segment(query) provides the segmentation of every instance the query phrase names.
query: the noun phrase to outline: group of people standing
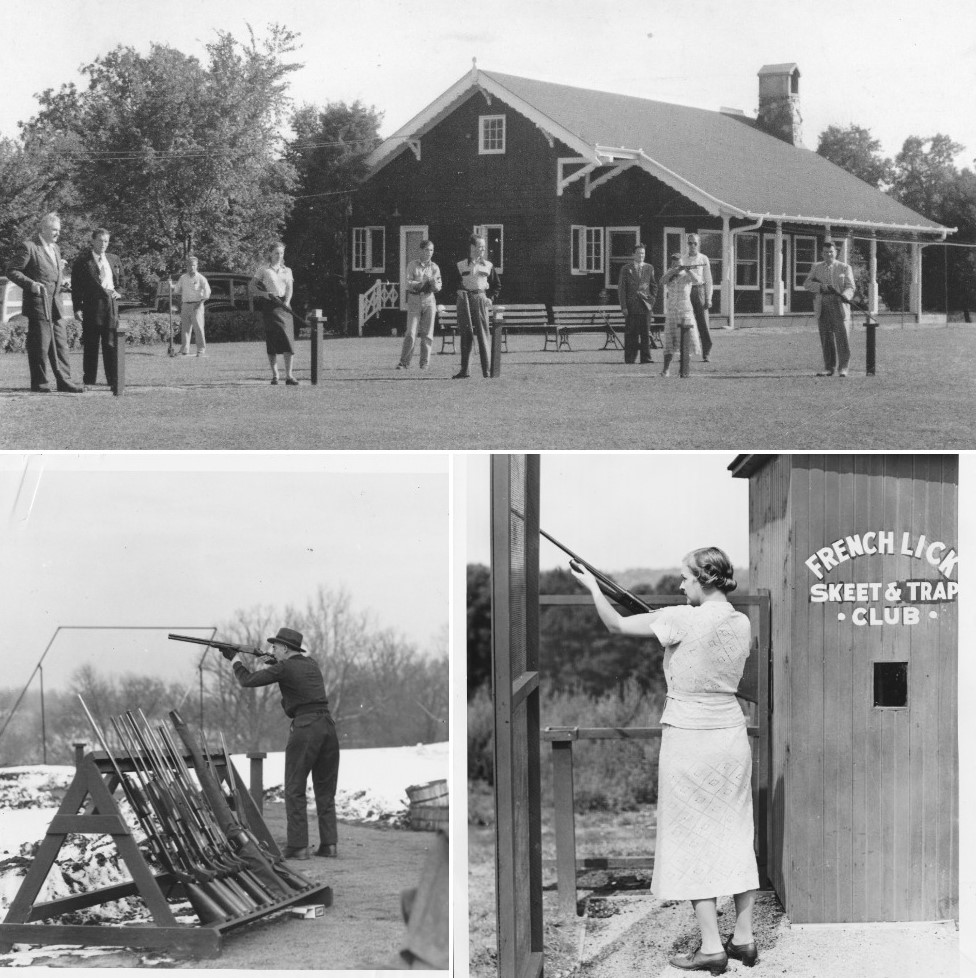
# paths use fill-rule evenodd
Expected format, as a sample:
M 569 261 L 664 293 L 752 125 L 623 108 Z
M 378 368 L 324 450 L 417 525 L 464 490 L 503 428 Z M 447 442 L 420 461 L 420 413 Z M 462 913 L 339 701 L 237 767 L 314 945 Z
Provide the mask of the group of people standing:
M 116 378 L 116 342 L 122 270 L 117 256 L 108 252 L 110 233 L 102 227 L 91 232 L 89 247 L 82 250 L 74 261 L 70 277 L 75 314 L 82 319 L 83 384 L 73 382 L 68 361 L 68 342 L 62 293 L 68 286 L 67 267 L 57 243 L 60 237 L 61 223 L 57 214 L 49 213 L 42 218 L 36 236 L 21 243 L 7 269 L 7 275 L 23 292 L 23 313 L 28 321 L 26 345 L 32 392 L 50 393 L 52 389 L 49 368 L 58 392 L 81 393 L 96 383 L 100 349 L 107 383 L 114 386 Z
M 469 257 L 456 263 L 461 286 L 456 293 L 458 327 L 461 338 L 461 369 L 452 379 L 465 379 L 469 377 L 470 356 L 477 338 L 480 362 L 483 376 L 488 378 L 490 371 L 489 335 L 491 307 L 501 288 L 497 272 L 488 258 L 485 239 L 474 233 L 469 239 Z M 435 245 L 425 238 L 419 245 L 419 257 L 408 264 L 406 271 L 405 289 L 407 297 L 407 324 L 397 370 L 408 369 L 419 337 L 419 369 L 424 370 L 429 366 L 437 304 L 435 296 L 443 287 L 440 269 L 432 260 Z
M 689 234 L 686 256 L 677 252 L 670 255 L 668 268 L 660 280 L 665 289 L 665 321 L 663 343 L 664 362 L 662 376 L 670 376 L 670 368 L 674 355 L 680 353 L 682 330 L 688 330 L 690 352 L 703 357 L 703 361 L 708 362 L 712 347 L 709 320 L 713 283 L 709 258 L 700 252 L 700 240 L 697 234 Z M 645 245 L 639 243 L 634 250 L 633 260 L 621 269 L 618 284 L 618 299 L 625 318 L 624 360 L 629 364 L 635 363 L 639 351 L 640 363 L 652 363 L 650 340 L 652 312 L 658 289 L 653 267 L 644 261 L 646 253 Z

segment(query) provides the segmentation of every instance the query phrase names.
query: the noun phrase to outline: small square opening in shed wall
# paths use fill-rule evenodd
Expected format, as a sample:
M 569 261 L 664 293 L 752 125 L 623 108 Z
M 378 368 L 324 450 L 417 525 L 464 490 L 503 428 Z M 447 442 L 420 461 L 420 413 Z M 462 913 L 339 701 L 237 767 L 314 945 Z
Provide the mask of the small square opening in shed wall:
M 874 662 L 874 707 L 907 707 L 907 662 Z

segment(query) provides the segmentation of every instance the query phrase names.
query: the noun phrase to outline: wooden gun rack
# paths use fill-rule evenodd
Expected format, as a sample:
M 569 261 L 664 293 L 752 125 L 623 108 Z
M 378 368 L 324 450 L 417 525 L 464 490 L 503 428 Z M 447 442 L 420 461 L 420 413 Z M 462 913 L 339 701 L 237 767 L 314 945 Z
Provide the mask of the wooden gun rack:
M 170 872 L 155 873 L 146 860 L 120 812 L 114 794 L 120 785 L 111 758 L 102 751 L 87 753 L 78 763 L 75 775 L 0 928 L 0 953 L 8 953 L 14 943 L 157 948 L 185 957 L 218 957 L 223 933 L 288 907 L 305 903 L 332 905 L 332 887 L 312 884 L 307 889 L 225 921 L 185 925 L 177 920 L 168 901 L 185 899 L 183 886 Z M 133 880 L 43 903 L 34 903 L 69 833 L 110 835 Z M 135 895 L 143 898 L 153 921 L 125 926 L 36 923 L 63 914 Z M 280 852 L 248 791 L 236 791 L 246 810 L 237 814 L 276 860 Z M 211 755 L 218 777 L 234 788 L 244 788 L 239 775 L 222 753 Z M 124 774 L 136 770 L 128 755 L 116 757 L 115 763 Z

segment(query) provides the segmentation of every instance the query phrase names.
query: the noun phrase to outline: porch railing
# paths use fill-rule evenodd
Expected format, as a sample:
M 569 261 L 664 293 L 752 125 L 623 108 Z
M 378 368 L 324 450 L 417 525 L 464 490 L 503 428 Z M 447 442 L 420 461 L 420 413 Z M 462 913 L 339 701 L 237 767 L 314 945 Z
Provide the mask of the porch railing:
M 358 333 L 362 335 L 365 324 L 383 309 L 388 308 L 399 308 L 399 284 L 395 282 L 384 282 L 378 279 L 366 292 L 359 295 L 358 318 Z

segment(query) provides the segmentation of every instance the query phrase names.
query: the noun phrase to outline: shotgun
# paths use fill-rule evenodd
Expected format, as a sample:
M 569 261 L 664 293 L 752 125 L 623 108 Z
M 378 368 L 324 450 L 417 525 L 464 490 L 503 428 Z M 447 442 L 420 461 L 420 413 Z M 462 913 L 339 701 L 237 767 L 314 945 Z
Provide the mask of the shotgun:
M 649 613 L 652 609 L 638 597 L 618 584 L 586 561 L 544 530 L 539 527 L 539 533 L 569 556 L 571 565 L 574 563 L 588 570 L 596 578 L 602 592 L 631 614 Z M 512 512 L 521 519 L 525 519 L 524 515 L 513 508 Z
M 814 277 L 813 281 L 820 285 L 826 294 L 834 296 L 838 298 L 845 304 L 849 305 L 852 310 L 864 313 L 870 317 L 870 311 L 865 303 L 847 297 L 835 288 L 829 283 L 822 282 L 820 279 Z
M 196 644 L 214 648 L 222 652 L 230 652 L 251 655 L 273 659 L 269 653 L 256 648 L 232 644 L 209 639 L 205 639 L 169 633 L 168 639 Z

